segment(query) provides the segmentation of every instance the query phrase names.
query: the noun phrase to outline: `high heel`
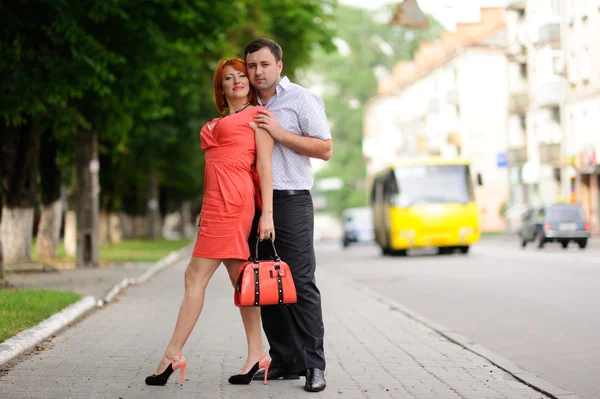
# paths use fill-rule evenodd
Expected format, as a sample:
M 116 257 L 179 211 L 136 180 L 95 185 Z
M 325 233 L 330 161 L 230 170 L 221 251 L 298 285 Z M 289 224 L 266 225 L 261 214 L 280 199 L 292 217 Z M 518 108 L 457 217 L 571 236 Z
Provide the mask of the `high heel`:
M 158 386 L 164 386 L 167 382 L 171 374 L 178 369 L 182 370 L 181 371 L 180 376 L 180 386 L 183 386 L 185 369 L 187 365 L 187 360 L 175 366 L 172 366 L 184 355 L 180 354 L 174 358 L 168 366 L 162 373 L 157 375 L 155 373 L 151 376 L 146 377 L 145 382 L 147 385 Z
M 244 374 L 239 374 L 231 376 L 228 381 L 232 384 L 237 385 L 245 385 L 249 384 L 252 380 L 254 376 L 260 369 L 264 369 L 264 375 L 265 373 L 264 382 L 265 386 L 267 383 L 268 370 L 270 366 L 270 361 L 265 362 L 261 364 L 261 361 L 266 357 L 266 353 L 255 363 L 248 373 Z

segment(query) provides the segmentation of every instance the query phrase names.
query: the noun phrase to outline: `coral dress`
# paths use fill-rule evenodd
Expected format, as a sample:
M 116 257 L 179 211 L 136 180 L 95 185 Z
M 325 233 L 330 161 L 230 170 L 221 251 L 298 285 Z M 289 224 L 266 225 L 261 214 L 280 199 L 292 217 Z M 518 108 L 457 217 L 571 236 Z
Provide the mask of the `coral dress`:
M 205 153 L 205 168 L 204 193 L 197 239 L 194 247 L 193 256 L 205 258 L 228 259 L 247 259 L 250 255 L 248 245 L 248 241 L 257 202 L 259 189 L 258 178 L 255 167 L 256 153 L 255 132 L 249 124 L 260 107 L 252 107 L 240 112 L 212 120 L 203 127 L 200 133 L 201 146 Z

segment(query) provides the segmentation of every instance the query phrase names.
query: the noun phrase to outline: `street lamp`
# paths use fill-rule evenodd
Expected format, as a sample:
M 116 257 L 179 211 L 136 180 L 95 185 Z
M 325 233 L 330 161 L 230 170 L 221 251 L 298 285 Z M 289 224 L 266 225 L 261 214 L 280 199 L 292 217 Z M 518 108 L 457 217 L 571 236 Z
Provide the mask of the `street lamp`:
M 427 29 L 429 26 L 425 15 L 419 7 L 416 0 L 405 0 L 400 4 L 398 5 L 388 25 L 417 29 Z

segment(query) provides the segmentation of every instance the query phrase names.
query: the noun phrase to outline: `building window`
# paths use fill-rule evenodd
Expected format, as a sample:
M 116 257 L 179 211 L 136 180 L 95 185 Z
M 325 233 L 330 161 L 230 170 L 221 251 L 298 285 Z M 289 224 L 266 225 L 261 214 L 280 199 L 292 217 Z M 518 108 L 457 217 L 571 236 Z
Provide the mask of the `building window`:
M 587 47 L 585 47 L 581 50 L 580 63 L 580 70 L 581 78 L 583 82 L 589 82 L 591 74 L 591 59 L 589 51 Z
M 526 79 L 527 79 L 528 75 L 527 70 L 527 64 L 523 63 L 519 64 L 519 71 L 521 78 Z
M 567 0 L 566 9 L 567 20 L 569 24 L 570 27 L 572 28 L 574 24 L 574 20 L 576 13 L 575 4 L 575 0 Z
M 569 82 L 573 85 L 575 85 L 577 80 L 577 59 L 576 55 L 574 51 L 569 52 L 569 64 L 567 69 L 567 73 Z

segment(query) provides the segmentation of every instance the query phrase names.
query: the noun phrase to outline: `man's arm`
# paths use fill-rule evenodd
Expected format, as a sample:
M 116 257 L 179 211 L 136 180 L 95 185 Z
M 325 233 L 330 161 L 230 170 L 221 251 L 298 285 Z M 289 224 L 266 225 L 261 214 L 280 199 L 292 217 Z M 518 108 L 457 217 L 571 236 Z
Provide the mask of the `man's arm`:
M 273 115 L 269 109 L 260 109 L 255 117 L 258 126 L 268 131 L 274 139 L 300 154 L 313 158 L 321 159 L 326 161 L 330 159 L 332 154 L 332 141 L 323 103 L 318 97 L 308 94 L 305 100 L 298 112 L 298 116 L 300 128 L 304 135 L 300 135 L 292 133 L 284 129 Z
M 276 140 L 300 154 L 313 158 L 321 159 L 327 161 L 331 158 L 332 152 L 332 139 L 324 140 L 319 138 L 307 136 L 303 136 L 291 133 L 282 128 L 281 129 L 281 133 L 273 138 Z

